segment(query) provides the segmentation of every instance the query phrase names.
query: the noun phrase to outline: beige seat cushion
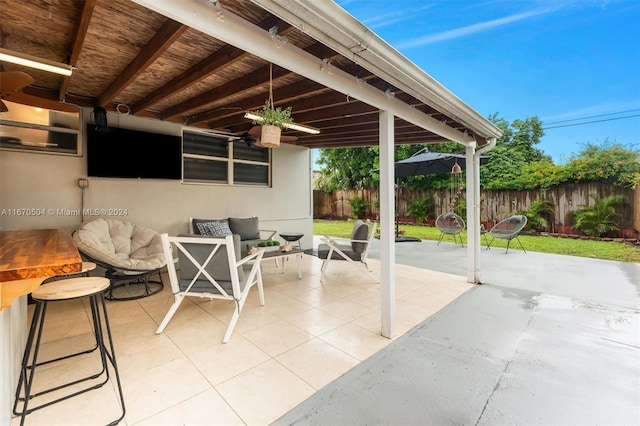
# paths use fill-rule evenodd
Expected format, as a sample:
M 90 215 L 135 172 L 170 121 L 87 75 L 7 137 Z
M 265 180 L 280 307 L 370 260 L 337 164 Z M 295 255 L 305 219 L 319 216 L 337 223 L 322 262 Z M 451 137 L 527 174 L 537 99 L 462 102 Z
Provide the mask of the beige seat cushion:
M 158 269 L 165 265 L 165 259 L 160 234 L 155 231 L 130 222 L 106 219 L 98 219 L 85 223 L 73 234 L 74 241 L 81 252 L 94 259 L 122 270 L 134 270 L 141 271 Z

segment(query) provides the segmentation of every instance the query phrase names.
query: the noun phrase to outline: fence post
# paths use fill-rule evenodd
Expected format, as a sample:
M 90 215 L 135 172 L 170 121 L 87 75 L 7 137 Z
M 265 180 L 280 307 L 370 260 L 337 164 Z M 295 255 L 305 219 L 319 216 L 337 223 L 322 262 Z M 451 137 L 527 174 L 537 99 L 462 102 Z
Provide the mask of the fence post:
M 634 193 L 633 216 L 633 226 L 636 231 L 640 232 L 640 185 L 637 186 Z

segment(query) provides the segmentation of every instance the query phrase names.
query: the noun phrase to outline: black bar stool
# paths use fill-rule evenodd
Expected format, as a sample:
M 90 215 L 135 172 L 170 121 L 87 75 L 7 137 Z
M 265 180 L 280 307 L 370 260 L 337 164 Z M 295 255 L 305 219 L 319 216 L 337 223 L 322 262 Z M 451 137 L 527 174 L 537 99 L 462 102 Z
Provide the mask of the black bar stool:
M 65 279 L 51 282 L 41 286 L 31 294 L 36 304 L 34 314 L 28 335 L 20 372 L 13 411 L 15 415 L 21 416 L 20 425 L 24 425 L 25 417 L 32 412 L 100 387 L 107 383 L 110 377 L 107 361 L 111 364 L 116 379 L 122 410 L 121 416 L 109 424 L 116 425 L 125 417 L 125 405 L 107 313 L 103 291 L 109 287 L 110 282 L 107 278 L 97 277 L 82 277 Z M 74 299 L 88 297 L 90 301 L 95 342 L 92 348 L 75 353 L 39 363 L 37 361 L 48 303 L 58 301 Z M 97 348 L 100 355 L 102 370 L 85 377 L 32 394 L 32 388 L 37 367 L 77 356 L 94 352 Z M 34 401 L 37 397 L 85 382 L 89 382 L 88 386 L 80 390 L 71 391 L 66 395 L 31 408 L 29 404 Z M 107 349 L 103 328 L 105 328 L 109 347 Z M 18 410 L 19 403 L 22 403 L 22 409 Z

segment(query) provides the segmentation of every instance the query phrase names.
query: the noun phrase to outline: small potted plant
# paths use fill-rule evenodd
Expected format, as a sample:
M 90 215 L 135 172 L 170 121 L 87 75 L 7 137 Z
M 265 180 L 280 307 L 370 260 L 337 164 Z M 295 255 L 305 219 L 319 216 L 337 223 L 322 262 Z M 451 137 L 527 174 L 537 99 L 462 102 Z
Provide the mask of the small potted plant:
M 276 240 L 263 240 L 265 241 L 260 241 L 257 245 L 258 247 L 263 249 L 266 251 L 275 251 L 280 249 L 280 242 Z
M 260 120 L 254 120 L 252 124 L 260 125 L 262 126 L 260 144 L 265 147 L 270 148 L 278 147 L 280 144 L 280 140 L 281 132 L 285 125 L 293 122 L 293 118 L 291 116 L 291 107 L 283 109 L 279 107 L 275 108 L 273 106 L 268 100 L 261 110 L 255 112 L 263 118 Z

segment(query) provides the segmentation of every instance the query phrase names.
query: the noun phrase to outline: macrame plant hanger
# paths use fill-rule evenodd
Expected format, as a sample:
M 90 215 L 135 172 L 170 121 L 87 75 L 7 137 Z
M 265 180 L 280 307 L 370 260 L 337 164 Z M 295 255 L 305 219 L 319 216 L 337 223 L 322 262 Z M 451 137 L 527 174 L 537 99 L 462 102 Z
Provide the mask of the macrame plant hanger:
M 453 213 L 455 209 L 455 207 L 464 187 L 462 172 L 461 166 L 457 162 L 457 158 L 456 161 L 452 168 L 450 176 L 450 198 L 449 211 Z
M 273 65 L 270 61 L 270 67 L 269 86 L 269 97 L 268 101 L 269 103 L 269 107 L 272 109 L 274 109 L 273 97 L 273 93 L 272 70 Z
M 260 146 L 267 148 L 277 148 L 280 144 L 281 133 L 281 129 L 277 127 L 262 125 L 261 137 Z M 268 105 L 270 109 L 274 110 L 273 95 L 272 70 L 272 63 L 270 63 L 269 91 Z

